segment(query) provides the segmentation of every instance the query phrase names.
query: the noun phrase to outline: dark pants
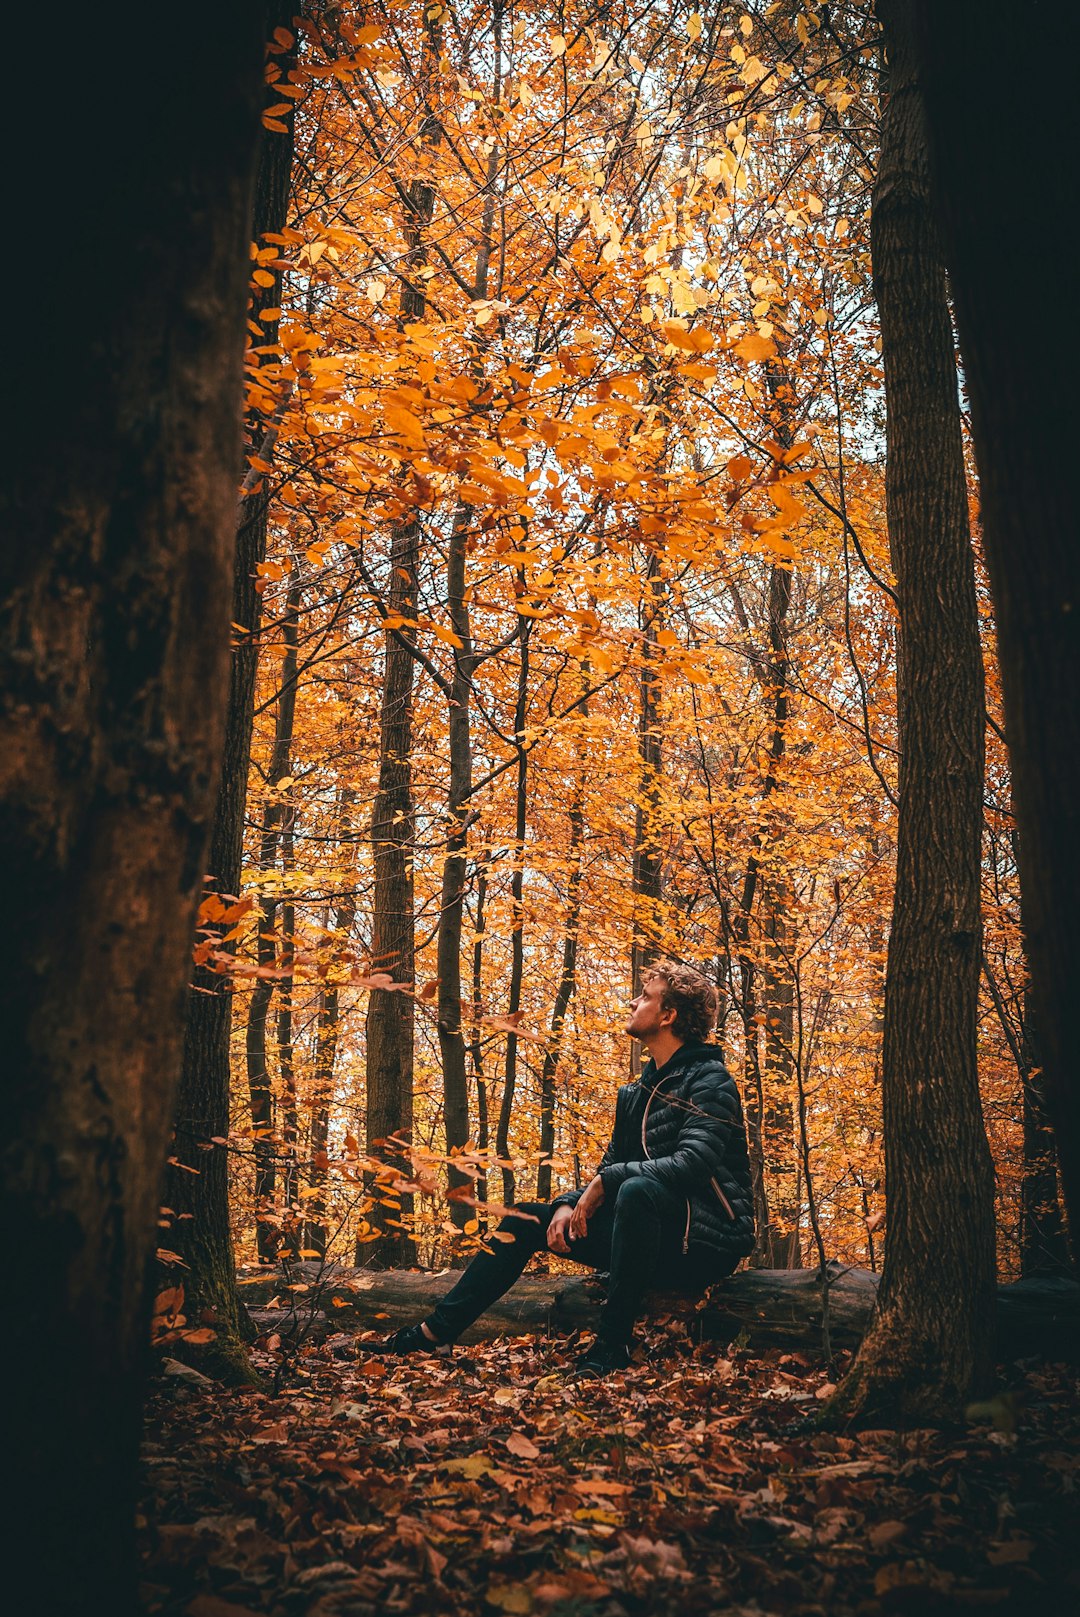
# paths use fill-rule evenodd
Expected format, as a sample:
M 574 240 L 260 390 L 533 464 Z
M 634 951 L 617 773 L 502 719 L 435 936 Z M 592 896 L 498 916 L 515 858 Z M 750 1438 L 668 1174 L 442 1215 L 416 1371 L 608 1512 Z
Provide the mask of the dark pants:
M 645 1177 L 635 1177 L 622 1184 L 613 1204 L 605 1202 L 589 1220 L 586 1237 L 569 1242 L 571 1260 L 610 1272 L 607 1299 L 602 1310 L 600 1334 L 607 1342 L 628 1343 L 648 1289 L 699 1291 L 731 1270 L 718 1254 L 682 1251 L 687 1219 L 687 1201 Z M 550 1204 L 523 1203 L 500 1222 L 499 1234 L 513 1239 L 491 1240 L 492 1250 L 477 1253 L 458 1281 L 425 1321 L 441 1341 L 453 1341 L 515 1283 L 533 1254 L 547 1248 L 547 1232 L 554 1210 Z

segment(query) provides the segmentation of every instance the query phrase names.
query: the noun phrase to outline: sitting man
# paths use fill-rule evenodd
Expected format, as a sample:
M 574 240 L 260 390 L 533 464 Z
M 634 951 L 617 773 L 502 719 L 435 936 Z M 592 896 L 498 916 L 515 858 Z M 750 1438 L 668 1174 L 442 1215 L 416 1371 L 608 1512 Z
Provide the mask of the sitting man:
M 649 1288 L 700 1293 L 712 1282 L 731 1273 L 753 1245 L 753 1216 L 747 1144 L 739 1093 L 716 1047 L 705 1042 L 716 1026 L 717 995 L 706 979 L 684 965 L 662 960 L 650 969 L 625 1031 L 642 1041 L 651 1054 L 638 1079 L 618 1090 L 612 1137 L 597 1172 L 585 1189 L 560 1195 L 551 1204 L 522 1203 L 499 1224 L 501 1240 L 476 1255 L 453 1288 L 421 1324 L 398 1330 L 375 1350 L 393 1354 L 447 1352 L 457 1337 L 514 1284 L 533 1254 L 543 1248 L 611 1274 L 596 1341 L 579 1362 L 578 1375 L 599 1377 L 628 1366 L 633 1328 Z

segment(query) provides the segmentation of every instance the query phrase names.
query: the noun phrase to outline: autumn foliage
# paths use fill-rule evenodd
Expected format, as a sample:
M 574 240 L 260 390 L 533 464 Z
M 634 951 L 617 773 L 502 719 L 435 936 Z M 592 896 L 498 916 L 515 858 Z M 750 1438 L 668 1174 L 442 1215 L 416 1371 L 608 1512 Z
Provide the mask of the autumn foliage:
M 480 1239 L 484 1204 L 589 1175 L 629 1063 L 621 1021 L 633 974 L 658 950 L 698 964 L 721 988 L 723 1049 L 743 1088 L 757 1179 L 760 1260 L 880 1264 L 884 1210 L 879 1091 L 883 985 L 896 833 L 895 607 L 884 518 L 882 386 L 866 239 L 879 90 L 874 45 L 814 6 L 697 10 L 479 5 L 463 13 L 433 2 L 315 9 L 270 44 L 266 129 L 296 144 L 289 225 L 253 243 L 247 498 L 271 497 L 242 892 L 207 891 L 196 958 L 234 982 L 231 1183 L 241 1253 L 353 1256 L 405 1224 L 421 1261 L 440 1264 Z M 986 939 L 979 1054 L 985 1113 L 997 1169 L 1000 1268 L 1019 1273 L 1022 1239 L 1024 1081 L 1030 1078 L 1014 842 L 987 595 L 980 585 L 990 708 L 983 873 Z M 411 1146 L 404 1154 L 369 1136 L 369 996 L 413 998 Z M 412 885 L 413 972 L 375 954 L 375 841 L 397 837 Z M 387 757 L 383 683 L 392 656 L 408 659 L 406 805 L 374 835 L 373 816 Z M 468 1124 L 454 1124 L 448 1079 L 457 1039 Z M 446 940 L 448 873 L 458 872 L 460 939 Z M 460 973 L 455 1001 L 439 945 Z M 263 301 L 281 277 L 281 310 Z

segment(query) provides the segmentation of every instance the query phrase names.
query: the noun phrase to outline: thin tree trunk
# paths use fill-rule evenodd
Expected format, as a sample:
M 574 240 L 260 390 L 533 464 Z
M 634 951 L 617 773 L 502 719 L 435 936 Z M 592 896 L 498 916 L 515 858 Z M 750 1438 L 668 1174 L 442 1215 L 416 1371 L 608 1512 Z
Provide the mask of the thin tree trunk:
M 28 241 L 55 243 L 58 218 L 79 257 L 48 249 L 9 291 L 4 363 L 12 399 L 0 504 L 0 851 L 5 899 L 18 923 L 5 929 L 0 973 L 6 1104 L 2 1205 L 13 1299 L 4 1324 L 5 1458 L 15 1483 L 4 1510 L 10 1543 L 4 1591 L 12 1611 L 134 1613 L 136 1459 L 149 1318 L 147 1283 L 182 1051 L 184 995 L 218 778 L 228 683 L 228 625 L 235 532 L 249 226 L 262 64 L 261 6 L 200 9 L 178 27 L 176 14 L 121 5 L 106 28 L 53 27 L 47 45 L 55 118 L 41 119 L 36 86 L 11 110 L 15 127 L 31 129 L 12 203 Z M 22 64 L 41 52 L 42 17 L 26 10 L 7 17 L 7 42 Z M 131 34 L 154 71 L 135 71 L 116 41 Z M 56 378 L 63 377 L 63 431 L 42 430 L 57 415 Z M 63 317 L 76 283 L 80 317 Z M 77 115 L 93 85 L 93 116 Z
M 636 805 L 632 867 L 632 889 L 634 896 L 634 919 L 631 962 L 632 998 L 641 993 L 644 975 L 659 953 L 658 907 L 663 895 L 663 866 L 658 821 L 663 760 L 659 707 L 660 682 L 657 670 L 657 634 L 663 626 L 662 612 L 665 590 L 655 551 L 649 550 L 641 618 L 643 636 L 639 691 L 639 793 Z M 633 1059 L 640 1059 L 639 1045 L 633 1044 Z
M 454 667 L 448 713 L 450 772 L 447 812 L 449 827 L 443 868 L 437 946 L 438 999 L 437 1019 L 443 1078 L 445 1139 L 448 1155 L 465 1147 L 469 1138 L 468 1086 L 462 1009 L 461 956 L 467 857 L 469 801 L 472 787 L 472 754 L 470 728 L 471 683 L 475 666 L 468 606 L 465 599 L 466 549 L 473 508 L 463 503 L 455 512 L 449 544 L 447 567 L 447 598 L 452 628 L 460 643 L 454 650 Z M 448 1178 L 451 1197 L 455 1191 L 467 1194 L 472 1190 L 473 1178 L 450 1165 Z M 450 1208 L 454 1223 L 460 1230 L 473 1217 L 472 1210 L 464 1201 L 451 1199 Z
M 414 656 L 411 643 L 418 602 L 419 517 L 414 516 L 400 522 L 391 533 L 388 613 L 401 627 L 384 633 L 384 675 L 380 718 L 379 783 L 372 816 L 373 883 L 372 968 L 411 986 L 415 977 L 413 848 L 415 840 L 415 810 L 412 782 Z M 411 1262 L 415 1251 L 408 1225 L 412 1198 L 392 1185 L 410 1177 L 414 1100 L 414 1000 L 410 991 L 375 990 L 370 994 L 366 1025 L 366 1130 L 368 1155 L 386 1165 L 375 1183 L 378 1237 L 358 1248 L 358 1260 L 373 1268 Z M 408 187 L 405 231 L 407 240 L 400 317 L 401 326 L 423 320 L 427 305 L 422 271 L 426 263 L 425 237 L 433 215 L 436 189 L 428 179 L 419 177 Z M 436 65 L 441 14 L 433 7 L 425 15 L 425 82 Z M 429 104 L 421 136 L 432 151 L 442 141 L 442 126 Z
M 887 516 L 900 619 L 898 685 L 900 756 L 897 882 L 887 966 L 883 1063 L 884 1133 L 888 1227 L 878 1313 L 854 1366 L 828 1407 L 829 1419 L 928 1422 L 957 1418 L 990 1376 L 995 1281 L 992 1165 L 981 1112 L 976 1059 L 980 942 L 980 881 L 984 716 L 983 678 L 952 331 L 939 245 L 930 205 L 923 114 L 914 61 L 911 0 L 878 0 L 888 56 L 889 87 L 872 218 L 873 279 L 881 320 L 887 408 Z
M 276 1166 L 278 1151 L 273 1088 L 267 1049 L 267 1023 L 278 964 L 276 927 L 279 902 L 265 893 L 261 899 L 256 951 L 259 970 L 250 999 L 245 1040 L 247 1074 L 253 1134 L 255 1173 L 254 1189 L 257 1251 L 262 1262 L 275 1262 L 281 1246 L 281 1222 L 275 1205 L 277 1181 Z M 276 867 L 280 828 L 291 810 L 277 794 L 278 783 L 289 774 L 295 715 L 300 584 L 294 569 L 281 630 L 286 649 L 281 666 L 281 678 L 259 847 L 259 871 L 266 876 Z
M 981 526 L 993 594 L 1019 850 L 1025 933 L 1048 1109 L 1053 1120 L 1074 1251 L 1080 1222 L 1080 1018 L 1076 1015 L 1075 986 L 1080 970 L 1075 910 L 1080 883 L 1080 797 L 1074 783 L 1080 753 L 1080 547 L 1076 540 L 1074 362 L 1071 342 L 1039 339 L 1026 316 L 1052 286 L 1063 310 L 1070 307 L 1077 265 L 1060 212 L 1075 183 L 1075 116 L 1069 95 L 1038 97 L 1021 141 L 1001 108 L 1015 75 L 1018 11 L 1003 0 L 960 0 L 944 7 L 919 0 L 920 66 L 927 103 L 935 182 L 957 315 L 980 479 Z M 1065 0 L 1044 0 L 1031 14 L 1039 42 L 1061 62 L 1074 60 L 1080 43 L 1080 10 Z
M 512 926 L 508 1018 L 516 1018 L 520 1012 L 524 965 L 524 929 L 523 888 L 527 818 L 528 749 L 524 745 L 530 670 L 529 646 L 533 619 L 521 615 L 519 619 L 519 663 L 517 697 L 515 709 L 515 741 L 517 749 L 517 767 L 515 789 L 515 853 L 511 880 Z M 515 1175 L 510 1156 L 509 1135 L 515 1094 L 519 1040 L 514 1032 L 507 1035 L 504 1077 L 496 1135 L 496 1150 L 501 1162 L 504 1206 L 513 1206 L 516 1194 Z
M 774 877 L 767 894 L 766 949 L 763 977 L 763 1000 L 765 1007 L 765 1052 L 763 1142 L 766 1170 L 771 1180 L 771 1206 L 775 1219 L 769 1231 L 766 1267 L 801 1267 L 799 1224 L 800 1220 L 799 1171 L 795 1156 L 795 996 L 791 965 L 793 932 L 785 907 L 789 896 L 785 887 Z
M 319 1002 L 311 1101 L 309 1182 L 315 1193 L 308 1202 L 305 1249 L 321 1258 L 327 1255 L 328 1236 L 326 1188 L 327 1184 L 329 1127 L 334 1095 L 335 1067 L 340 1034 L 340 991 L 336 974 L 336 962 L 331 958 Z M 350 894 L 335 908 L 335 926 L 347 950 L 355 918 L 356 899 Z
M 190 1317 L 212 1325 L 216 1340 L 199 1352 L 200 1364 L 229 1379 L 249 1375 L 244 1342 L 251 1334 L 236 1286 L 228 1191 L 228 1160 L 224 1147 L 210 1144 L 229 1135 L 233 983 L 228 974 L 196 965 L 187 999 L 183 1063 L 177 1096 L 174 1141 L 163 1194 L 171 1219 L 162 1241 L 184 1260 L 185 1307 Z M 212 878 L 211 893 L 226 896 L 226 905 L 239 898 L 261 613 L 256 570 L 265 557 L 270 496 L 265 485 L 242 496 L 237 526 L 231 614 L 234 639 L 222 766 L 207 868 Z M 251 235 L 257 244 L 286 224 L 293 155 L 293 114 L 284 117 L 287 132 L 260 131 Z M 283 273 L 274 266 L 272 286 L 251 288 L 251 311 L 269 346 L 277 342 L 278 321 L 259 320 L 263 311 L 281 307 Z M 247 451 L 267 461 L 274 452 L 265 418 L 256 415 L 247 422 Z M 291 23 L 293 5 L 270 6 L 266 34 Z M 229 917 L 214 929 L 216 947 L 232 952 Z M 284 76 L 296 60 L 293 50 L 276 59 Z
M 478 1151 L 485 1162 L 490 1143 L 490 1130 L 487 1079 L 484 1067 L 482 1026 L 483 1004 L 483 950 L 487 885 L 486 848 L 479 862 L 476 880 L 476 913 L 472 960 L 472 977 L 471 1020 L 469 1049 L 477 1099 L 477 1141 Z M 485 1170 L 476 1182 L 476 1197 L 478 1201 L 487 1201 L 487 1174 Z
M 298 1161 L 299 1127 L 293 1024 L 294 1016 L 293 1005 L 296 915 L 294 901 L 287 896 L 281 906 L 281 949 L 276 1022 L 276 1042 L 282 1113 L 281 1150 L 282 1256 L 297 1262 L 302 1244 L 302 1217 L 299 1204 Z M 286 880 L 294 869 L 294 840 L 295 806 L 291 803 L 285 806 L 281 831 L 281 868 Z
M 555 1148 L 556 1079 L 561 1052 L 564 1022 L 576 988 L 576 970 L 581 910 L 582 858 L 585 781 L 583 775 L 579 780 L 577 798 L 569 813 L 571 831 L 569 853 L 571 868 L 560 974 L 541 1073 L 540 1088 L 540 1162 L 537 1175 L 537 1200 L 546 1202 L 551 1199 L 552 1179 L 551 1156 Z

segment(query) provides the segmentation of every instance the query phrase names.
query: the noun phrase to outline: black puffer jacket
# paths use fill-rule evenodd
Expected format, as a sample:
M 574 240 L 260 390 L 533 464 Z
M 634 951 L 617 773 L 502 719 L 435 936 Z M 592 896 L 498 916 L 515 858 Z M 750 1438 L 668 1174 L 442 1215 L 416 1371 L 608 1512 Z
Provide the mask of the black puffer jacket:
M 613 1133 L 599 1168 L 606 1200 L 614 1200 L 621 1184 L 634 1175 L 651 1176 L 687 1202 L 687 1217 L 684 1250 L 696 1249 L 703 1258 L 714 1256 L 730 1266 L 750 1252 L 754 1238 L 753 1208 L 746 1135 L 739 1092 L 715 1045 L 685 1044 L 658 1070 L 650 1060 L 637 1081 L 619 1087 Z M 571 1192 L 555 1201 L 573 1205 L 579 1193 Z

